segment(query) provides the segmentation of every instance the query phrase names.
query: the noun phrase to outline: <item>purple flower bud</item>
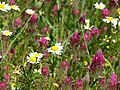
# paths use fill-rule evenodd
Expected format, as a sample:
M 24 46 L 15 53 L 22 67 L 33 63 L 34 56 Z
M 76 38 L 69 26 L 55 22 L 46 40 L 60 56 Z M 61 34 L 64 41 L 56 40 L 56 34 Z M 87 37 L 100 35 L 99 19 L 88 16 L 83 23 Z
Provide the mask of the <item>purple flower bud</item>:
M 15 27 L 21 27 L 22 26 L 22 22 L 21 17 L 20 19 L 19 17 L 15 19 L 14 24 Z
M 65 60 L 61 62 L 61 67 L 67 71 L 70 69 L 70 64 L 66 61 Z
M 107 9 L 103 9 L 102 12 L 102 16 L 105 17 L 110 15 L 110 10 Z
M 43 66 L 41 70 L 42 74 L 42 75 L 47 76 L 48 76 L 49 72 L 48 67 L 46 65 L 44 68 Z
M 80 13 L 81 12 L 77 9 L 72 9 L 72 15 L 74 16 L 78 16 Z
M 109 59 L 110 61 L 114 61 L 115 59 L 115 57 L 111 55 L 110 54 Z
M 92 28 L 91 31 L 92 36 L 99 36 L 100 32 L 98 28 Z
M 72 82 L 71 78 L 67 76 L 64 82 L 66 83 L 64 84 L 71 85 L 72 83 Z
M 85 42 L 82 42 L 81 49 L 86 49 Z
M 85 22 L 86 17 L 86 13 L 84 13 L 83 16 L 80 17 L 79 22 L 84 24 Z
M 55 15 L 58 11 L 58 6 L 56 5 L 55 4 L 53 8 L 53 12 Z
M 50 32 L 50 31 L 49 27 L 45 26 L 42 30 L 43 34 L 44 33 Z
M 107 27 L 104 27 L 103 30 L 105 33 L 107 29 Z
M 6 66 L 4 66 L 4 71 L 7 71 L 8 67 Z
M 110 77 L 110 79 L 109 86 L 110 90 L 117 90 L 118 82 L 118 78 L 117 74 L 113 73 L 112 73 Z
M 8 90 L 7 87 L 7 86 L 6 82 L 4 82 L 0 81 L 0 90 Z
M 15 54 L 15 49 L 11 48 L 10 51 L 11 54 Z
M 118 0 L 111 0 L 110 3 L 110 9 L 115 8 L 117 8 L 117 4 L 115 3 L 118 3 Z
M 10 76 L 7 74 L 5 74 L 4 77 L 8 82 L 10 80 Z
M 32 23 L 36 23 L 38 18 L 37 17 L 36 13 L 35 15 L 34 13 L 30 19 L 31 24 Z
M 14 0 L 9 0 L 9 4 L 13 4 L 13 5 L 17 2 Z
M 93 72 L 102 70 L 104 65 L 104 56 L 101 49 L 100 48 L 94 56 L 93 56 L 91 65 L 90 66 L 90 71 L 92 71 Z
M 76 79 L 75 85 L 76 87 L 82 89 L 83 87 L 83 81 L 79 79 L 77 81 Z
M 43 37 L 39 39 L 38 42 L 40 47 L 47 47 L 49 43 L 49 41 L 44 37 Z
M 71 36 L 70 40 L 70 44 L 72 45 L 76 45 L 75 46 L 79 44 L 80 40 L 80 35 L 78 31 L 74 32 L 75 33 Z
M 84 34 L 84 40 L 89 42 L 92 38 L 92 33 L 88 31 L 87 30 Z
M 99 85 L 105 85 L 106 83 L 106 78 L 101 78 L 99 81 Z

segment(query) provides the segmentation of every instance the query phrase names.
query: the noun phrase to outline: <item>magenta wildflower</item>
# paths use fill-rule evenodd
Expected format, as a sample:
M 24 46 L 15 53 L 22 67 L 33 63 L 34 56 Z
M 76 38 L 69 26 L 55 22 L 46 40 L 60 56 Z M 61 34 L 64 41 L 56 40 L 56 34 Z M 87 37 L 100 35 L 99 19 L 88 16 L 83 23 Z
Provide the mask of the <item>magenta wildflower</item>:
M 50 28 L 47 26 L 45 26 L 42 30 L 43 34 L 44 33 L 50 32 Z
M 65 60 L 61 62 L 61 67 L 67 71 L 70 69 L 70 64 L 66 61 Z
M 84 40 L 86 41 L 90 41 L 92 38 L 92 33 L 88 31 L 87 30 L 84 34 Z
M 71 78 L 67 76 L 64 82 L 65 84 L 70 85 L 72 84 L 72 82 Z
M 107 9 L 103 9 L 102 12 L 102 16 L 105 17 L 110 15 L 110 10 Z
M 83 16 L 80 17 L 79 22 L 84 24 L 85 22 L 86 17 L 86 13 L 84 13 Z
M 115 3 L 118 3 L 118 0 L 110 0 L 110 9 L 115 8 L 117 8 L 117 4 Z
M 36 13 L 35 15 L 34 13 L 30 19 L 31 24 L 32 23 L 36 23 L 38 18 L 37 17 Z
M 13 4 L 13 6 L 16 2 L 16 0 L 9 0 L 9 4 Z
M 86 49 L 86 47 L 85 42 L 82 42 L 81 49 Z
M 101 78 L 99 81 L 100 86 L 101 85 L 105 85 L 106 83 L 106 78 Z
M 43 37 L 39 39 L 38 42 L 40 47 L 47 47 L 49 43 L 49 39 L 48 41 L 45 37 Z
M 48 76 L 49 72 L 48 67 L 46 66 L 44 67 L 42 67 L 41 71 L 42 75 L 47 76 Z
M 22 26 L 22 22 L 21 17 L 20 19 L 19 17 L 15 19 L 14 22 L 14 27 L 21 27 Z
M 100 32 L 98 28 L 92 28 L 91 31 L 92 36 L 99 36 Z
M 0 81 L 0 90 L 8 90 L 7 87 L 7 86 L 6 82 Z
M 79 79 L 77 81 L 76 79 L 75 85 L 76 87 L 82 89 L 83 87 L 83 81 Z
M 101 49 L 100 48 L 94 56 L 93 56 L 91 65 L 90 66 L 90 71 L 94 72 L 98 70 L 98 71 L 103 69 L 104 63 L 104 56 Z
M 110 77 L 110 79 L 109 86 L 110 90 L 117 90 L 118 82 L 118 78 L 117 74 L 113 73 L 112 73 Z
M 6 66 L 4 66 L 4 71 L 7 71 L 8 67 Z
M 107 29 L 107 27 L 104 27 L 103 30 L 105 33 Z
M 4 77 L 8 82 L 10 80 L 10 76 L 7 74 L 5 74 Z
M 72 15 L 74 16 L 78 16 L 80 13 L 79 9 L 72 9 Z
M 74 32 L 75 33 L 71 36 L 70 40 L 70 44 L 72 45 L 76 45 L 75 46 L 79 44 L 80 40 L 80 35 L 78 31 Z
M 55 15 L 58 11 L 58 6 L 56 5 L 55 4 L 53 8 L 53 12 Z

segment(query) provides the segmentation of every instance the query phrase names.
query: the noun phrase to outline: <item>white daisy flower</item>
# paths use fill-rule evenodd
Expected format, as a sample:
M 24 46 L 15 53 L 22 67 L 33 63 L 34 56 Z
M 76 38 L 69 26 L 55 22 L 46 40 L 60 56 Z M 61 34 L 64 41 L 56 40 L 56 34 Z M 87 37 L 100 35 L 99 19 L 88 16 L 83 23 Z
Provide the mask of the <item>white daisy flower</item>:
M 13 5 L 12 4 L 11 9 L 20 11 L 19 6 Z
M 11 36 L 12 34 L 13 33 L 8 30 L 4 30 L 6 31 L 0 31 L 4 34 L 3 35 L 7 36 Z
M 40 69 L 36 70 L 38 69 L 34 69 L 33 73 L 37 73 L 37 72 L 41 74 L 41 70 Z
M 8 11 L 6 10 L 11 10 L 11 7 L 7 4 L 4 3 L 6 2 L 0 2 L 0 10 L 6 12 Z
M 105 7 L 106 6 L 102 3 L 98 4 L 97 2 L 95 5 L 94 3 L 95 8 L 98 9 L 103 10 Z
M 90 26 L 90 20 L 88 19 L 85 20 L 86 25 L 84 25 L 84 28 L 88 30 L 90 30 L 95 26 Z
M 33 52 L 35 53 L 30 53 L 27 57 L 28 62 L 33 64 L 38 63 L 39 63 L 40 59 L 44 56 L 43 55 L 42 53 Z
M 85 21 L 86 24 L 89 24 L 90 22 L 89 18 L 88 20 L 87 18 Z
M 53 52 L 51 53 L 61 55 L 61 51 L 62 53 L 63 46 L 61 46 L 61 43 L 56 43 L 55 46 L 50 47 L 48 50 L 48 52 Z
M 35 12 L 35 11 L 31 9 L 27 9 L 25 12 L 30 15 L 34 14 Z
M 106 19 L 103 19 L 104 22 L 109 23 L 111 22 L 113 25 L 114 26 L 116 27 L 118 19 L 119 18 L 108 17 L 107 15 Z

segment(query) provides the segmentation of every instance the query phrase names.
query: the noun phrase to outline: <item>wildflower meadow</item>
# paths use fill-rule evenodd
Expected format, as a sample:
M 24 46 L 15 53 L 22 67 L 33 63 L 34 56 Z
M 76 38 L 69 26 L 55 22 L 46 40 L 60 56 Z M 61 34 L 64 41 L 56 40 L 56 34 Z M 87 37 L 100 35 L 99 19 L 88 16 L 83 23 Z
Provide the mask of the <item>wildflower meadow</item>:
M 0 90 L 120 90 L 120 0 L 0 0 Z

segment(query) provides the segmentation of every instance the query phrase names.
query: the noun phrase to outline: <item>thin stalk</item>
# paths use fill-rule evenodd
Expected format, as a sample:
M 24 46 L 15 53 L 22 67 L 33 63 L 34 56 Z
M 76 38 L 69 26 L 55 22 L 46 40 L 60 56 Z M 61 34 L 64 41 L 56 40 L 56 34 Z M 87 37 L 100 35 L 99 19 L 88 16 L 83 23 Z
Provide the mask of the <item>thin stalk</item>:
M 12 42 L 11 43 L 6 52 L 3 56 L 2 60 L 4 60 L 4 59 L 8 53 L 13 44 L 23 31 L 27 25 L 29 21 L 32 16 L 32 14 L 29 19 L 27 21 L 24 26 L 21 30 L 16 36 Z
M 112 66 L 109 61 L 105 58 L 105 60 L 109 65 L 113 72 L 114 72 L 114 70 Z
M 88 57 L 90 61 L 90 55 L 87 44 L 86 40 L 84 40 L 85 45 L 88 56 Z M 82 33 L 84 37 L 84 34 L 83 25 L 81 25 Z

